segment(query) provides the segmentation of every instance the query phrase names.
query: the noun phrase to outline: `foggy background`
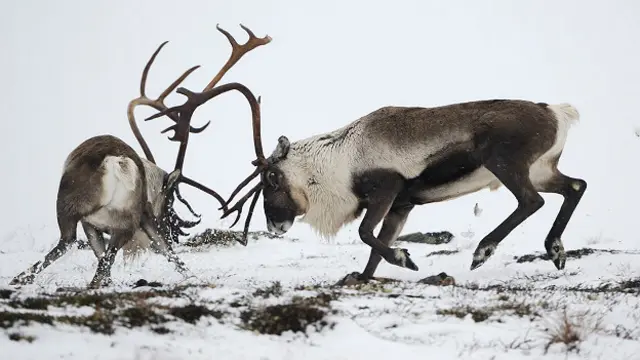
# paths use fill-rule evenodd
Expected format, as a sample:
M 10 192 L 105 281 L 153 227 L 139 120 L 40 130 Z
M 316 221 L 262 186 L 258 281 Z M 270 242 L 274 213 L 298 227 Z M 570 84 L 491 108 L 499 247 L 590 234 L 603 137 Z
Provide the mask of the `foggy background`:
M 568 175 L 585 179 L 589 186 L 564 235 L 565 247 L 573 248 L 592 238 L 614 241 L 636 235 L 640 142 L 634 131 L 640 124 L 636 108 L 640 100 L 640 4 L 632 1 L 591 2 L 577 1 L 384 1 L 188 1 L 71 1 L 57 2 L 25 0 L 0 4 L 0 98 L 2 102 L 2 214 L 0 221 L 0 250 L 38 246 L 48 250 L 58 236 L 54 203 L 64 160 L 69 152 L 88 137 L 106 133 L 120 137 L 144 156 L 127 123 L 126 106 L 138 93 L 141 71 L 158 44 L 169 39 L 151 69 L 146 93 L 154 98 L 189 66 L 202 65 L 182 85 L 200 92 L 227 59 L 231 49 L 225 37 L 214 28 L 217 22 L 243 44 L 247 36 L 238 24 L 245 24 L 259 37 L 269 34 L 273 41 L 246 54 L 220 83 L 241 82 L 262 98 L 263 146 L 268 156 L 282 133 L 292 141 L 336 129 L 385 105 L 434 106 L 481 99 L 516 98 L 549 103 L 570 102 L 581 112 L 580 124 L 571 129 L 559 168 Z M 219 96 L 196 112 L 192 125 L 198 126 L 211 119 L 212 123 L 204 133 L 191 135 L 183 172 L 226 196 L 252 171 L 253 150 L 249 108 L 243 96 L 234 92 Z M 458 235 L 472 229 L 469 241 L 474 245 L 516 208 L 516 200 L 504 187 L 495 193 L 485 191 L 448 202 L 418 207 L 410 216 L 403 232 L 448 230 Z M 543 240 L 560 208 L 560 195 L 543 195 L 547 205 L 514 231 L 503 243 L 516 248 L 525 242 L 543 251 Z M 156 112 L 149 108 L 137 107 L 138 123 L 160 166 L 170 171 L 174 165 L 178 145 L 158 132 L 173 123 L 167 117 L 145 123 L 140 120 Z M 209 227 L 226 228 L 232 220 L 219 221 L 218 203 L 209 196 L 182 184 L 182 193 L 204 219 L 192 234 Z M 306 224 L 296 223 L 287 236 L 322 242 Z M 336 241 L 357 242 L 358 221 L 340 232 Z M 266 229 L 261 198 L 250 229 Z M 174 93 L 166 101 L 169 106 L 182 103 L 185 97 Z M 480 218 L 472 216 L 476 201 L 484 211 Z M 246 210 L 236 229 L 241 230 Z

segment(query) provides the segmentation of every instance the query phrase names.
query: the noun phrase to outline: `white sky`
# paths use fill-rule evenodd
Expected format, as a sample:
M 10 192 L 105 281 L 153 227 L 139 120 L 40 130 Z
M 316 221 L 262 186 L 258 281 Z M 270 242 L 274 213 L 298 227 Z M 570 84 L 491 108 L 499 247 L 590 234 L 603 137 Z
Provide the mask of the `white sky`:
M 2 188 L 5 192 L 0 221 L 0 236 L 11 237 L 16 228 L 45 227 L 52 243 L 57 235 L 55 201 L 61 168 L 67 154 L 88 136 L 112 133 L 139 149 L 125 119 L 127 102 L 137 95 L 140 74 L 147 59 L 162 41 L 170 40 L 156 60 L 148 82 L 148 94 L 156 95 L 186 68 L 196 64 L 203 65 L 183 85 L 200 91 L 226 60 L 231 50 L 225 38 L 214 29 L 217 22 L 244 43 L 246 36 L 237 23 L 243 23 L 259 36 L 270 35 L 274 41 L 245 56 L 221 82 L 240 81 L 262 97 L 264 151 L 270 154 L 279 135 L 286 134 L 292 141 L 340 127 L 384 105 L 434 106 L 470 100 L 498 98 L 520 98 L 550 103 L 570 102 L 581 111 L 581 124 L 571 130 L 560 168 L 569 175 L 586 179 L 589 188 L 564 236 L 621 236 L 634 229 L 637 215 L 640 140 L 634 134 L 634 127 L 640 126 L 636 109 L 640 98 L 640 3 L 632 1 L 480 1 L 317 1 L 99 1 L 20 1 L 4 1 L 0 6 L 0 97 L 3 111 Z M 226 196 L 252 170 L 253 153 L 249 109 L 241 95 L 235 93 L 221 96 L 195 114 L 194 125 L 213 120 L 205 133 L 192 136 L 184 171 Z M 446 203 L 421 207 L 412 214 L 404 231 L 462 229 L 473 221 L 472 206 L 478 200 L 492 217 L 473 226 L 485 234 L 516 207 L 512 196 L 503 189 L 496 193 L 478 194 Z M 167 118 L 140 125 L 161 165 L 172 169 L 177 148 L 158 132 L 171 123 Z M 204 216 L 203 226 L 220 226 L 218 204 L 211 198 L 182 185 L 183 193 Z M 520 234 L 538 227 L 544 236 L 559 208 L 559 197 L 549 194 L 546 206 L 519 230 Z M 260 200 L 252 229 L 265 229 Z M 297 224 L 291 231 L 292 236 L 310 234 L 308 225 Z M 353 227 L 340 235 L 352 242 L 357 235 Z M 168 99 L 171 104 L 181 103 L 184 98 L 175 94 Z M 139 119 L 153 113 L 149 108 L 137 112 Z

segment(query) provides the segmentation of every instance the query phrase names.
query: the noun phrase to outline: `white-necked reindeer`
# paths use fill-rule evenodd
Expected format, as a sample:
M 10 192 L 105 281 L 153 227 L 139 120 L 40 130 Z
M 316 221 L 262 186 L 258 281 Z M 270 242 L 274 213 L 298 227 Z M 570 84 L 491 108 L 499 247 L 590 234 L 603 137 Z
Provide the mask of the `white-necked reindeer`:
M 260 193 L 264 190 L 264 209 L 269 230 L 279 234 L 286 233 L 298 215 L 322 236 L 333 237 L 342 226 L 356 219 L 366 210 L 359 228 L 360 239 L 372 248 L 368 262 L 363 272 L 350 274 L 364 281 L 372 277 L 381 259 L 398 266 L 418 270 L 406 249 L 390 247 L 401 231 L 409 213 L 417 205 L 448 200 L 486 188 L 495 189 L 503 185 L 517 198 L 518 205 L 513 213 L 481 240 L 474 253 L 471 270 L 481 266 L 495 251 L 499 243 L 516 227 L 544 205 L 540 192 L 563 194 L 564 202 L 544 242 L 548 255 L 558 269 L 564 269 L 566 258 L 561 236 L 587 186 L 584 180 L 565 176 L 556 168 L 570 127 L 579 119 L 578 111 L 569 104 L 552 105 L 519 100 L 486 100 L 430 108 L 412 107 L 383 107 L 339 129 L 291 143 L 284 135 L 279 138 L 277 146 L 269 158 L 257 151 L 256 170 L 235 189 L 226 204 L 257 175 L 262 180 L 231 208 L 224 212 L 223 218 L 236 211 L 239 216 L 243 205 L 249 197 L 254 196 L 250 209 L 250 214 Z M 258 149 L 260 127 L 254 127 L 254 140 Z M 374 228 L 383 221 L 378 237 L 374 236 Z M 246 219 L 245 232 L 250 222 L 250 215 Z
M 188 271 L 184 263 L 176 256 L 171 247 L 171 241 L 177 241 L 177 235 L 186 235 L 181 229 L 195 226 L 200 222 L 186 222 L 179 218 L 173 208 L 174 194 L 192 210 L 179 194 L 177 185 L 182 181 L 215 197 L 226 208 L 224 201 L 216 192 L 183 175 L 182 171 L 189 133 L 201 133 L 210 123 L 196 129 L 190 126 L 192 113 L 176 115 L 164 104 L 164 100 L 197 66 L 190 68 L 177 79 L 154 101 L 145 95 L 146 81 L 149 70 L 155 58 L 167 41 L 163 42 L 156 50 L 145 66 L 141 79 L 140 96 L 129 103 L 128 116 L 131 127 L 147 158 L 143 159 L 125 142 L 112 135 L 95 136 L 81 143 L 68 156 L 64 164 L 57 197 L 57 216 L 60 233 L 60 239 L 57 244 L 45 257 L 14 278 L 10 284 L 25 284 L 33 282 L 35 276 L 63 255 L 76 240 L 77 224 L 81 223 L 94 254 L 99 260 L 96 272 L 89 286 L 94 289 L 111 283 L 111 268 L 118 250 L 125 249 L 130 254 L 149 248 L 166 256 L 184 276 Z M 175 168 L 170 174 L 157 166 L 149 148 L 136 125 L 134 110 L 137 105 L 146 105 L 165 112 L 176 123 L 162 132 L 172 130 L 176 133 L 169 140 L 181 142 Z M 270 42 L 271 37 L 257 38 L 247 27 L 241 26 L 250 35 L 247 43 L 239 45 L 229 33 L 217 26 L 218 30 L 226 36 L 232 46 L 232 53 L 228 61 L 205 88 L 213 97 L 230 90 L 249 91 L 243 85 L 235 83 L 215 87 L 225 73 L 248 51 Z M 256 99 L 251 105 L 255 122 L 259 122 L 259 112 L 254 112 L 258 105 Z M 103 236 L 105 233 L 110 235 L 108 246 Z

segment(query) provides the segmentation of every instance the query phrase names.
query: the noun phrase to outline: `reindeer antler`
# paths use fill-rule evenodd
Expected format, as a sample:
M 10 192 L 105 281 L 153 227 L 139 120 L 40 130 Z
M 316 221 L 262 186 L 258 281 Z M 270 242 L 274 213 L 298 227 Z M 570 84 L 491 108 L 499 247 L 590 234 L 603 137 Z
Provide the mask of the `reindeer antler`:
M 249 36 L 249 38 L 245 44 L 239 45 L 230 33 L 219 27 L 219 24 L 216 24 L 216 29 L 222 33 L 228 40 L 232 47 L 232 53 L 227 61 L 216 75 L 203 90 L 204 91 L 212 89 L 222 78 L 231 67 L 246 53 L 260 46 L 268 44 L 272 40 L 270 36 L 267 35 L 262 38 L 257 38 L 250 29 L 241 24 L 240 26 Z
M 227 37 L 232 47 L 232 53 L 230 57 L 220 70 L 202 92 L 198 93 L 193 92 L 183 87 L 178 88 L 176 92 L 186 96 L 187 100 L 184 104 L 170 108 L 159 109 L 159 112 L 145 119 L 146 121 L 159 118 L 165 115 L 173 119 L 179 119 L 169 128 L 175 131 L 176 136 L 185 139 L 181 144 L 175 169 L 182 167 L 185 152 L 190 131 L 190 124 L 193 114 L 197 108 L 218 95 L 233 90 L 241 92 L 250 104 L 253 122 L 254 144 L 259 163 L 267 165 L 264 157 L 260 135 L 260 102 L 247 87 L 239 83 L 231 83 L 214 87 L 232 66 L 245 54 L 255 48 L 268 43 L 272 40 L 268 35 L 262 38 L 257 38 L 246 26 L 240 25 L 247 33 L 250 39 L 244 44 L 240 45 L 227 31 L 221 29 L 217 24 L 216 28 Z M 250 194 L 255 194 L 253 203 L 246 225 L 247 230 L 251 215 L 261 189 L 256 189 Z M 193 180 L 183 178 L 182 182 L 185 182 L 204 191 Z M 227 202 L 219 200 L 223 206 L 219 209 L 227 210 Z M 246 232 L 241 243 L 246 246 Z M 235 209 L 240 217 L 241 207 Z
M 155 160 L 135 121 L 134 110 L 137 105 L 147 105 L 165 114 L 176 123 L 160 132 L 165 133 L 169 131 L 174 131 L 173 136 L 169 137 L 170 141 L 180 141 L 179 151 L 176 159 L 175 168 L 182 170 L 190 133 L 199 133 L 203 131 L 210 125 L 210 121 L 200 127 L 191 126 L 191 116 L 183 116 L 176 112 L 167 112 L 168 108 L 164 103 L 165 98 L 177 87 L 194 71 L 201 66 L 194 66 L 187 70 L 159 95 L 157 99 L 153 100 L 146 96 L 146 82 L 149 71 L 157 55 L 168 41 L 164 41 L 155 51 L 147 63 L 143 71 L 140 84 L 140 96 L 130 101 L 127 112 L 131 128 L 136 138 L 140 144 L 148 160 L 155 164 Z M 271 37 L 257 38 L 246 26 L 240 25 L 249 35 L 249 39 L 246 44 L 241 45 L 226 31 L 216 25 L 217 29 L 228 39 L 232 47 L 232 53 L 227 61 L 205 88 L 206 91 L 214 87 L 230 68 L 245 54 L 256 47 L 266 44 L 271 41 Z M 180 181 L 205 192 L 217 199 L 226 211 L 226 206 L 223 198 L 213 190 L 183 175 Z M 149 120 L 159 116 L 147 118 Z
M 200 65 L 193 66 L 187 70 L 159 95 L 157 99 L 153 100 L 146 96 L 146 83 L 149 71 L 159 52 L 169 41 L 165 41 L 159 45 L 146 64 L 142 73 L 140 84 L 140 96 L 130 101 L 128 105 L 127 112 L 130 126 L 135 136 L 142 148 L 148 160 L 155 163 L 155 160 L 137 125 L 134 114 L 135 107 L 142 105 L 147 105 L 159 111 L 161 111 L 167 108 L 164 102 L 165 98 L 181 83 L 194 71 L 200 67 Z M 190 128 L 190 131 L 196 133 L 202 132 L 210 124 L 208 123 L 200 128 Z M 171 119 L 178 124 L 179 119 L 173 115 Z M 162 133 L 169 131 L 166 128 Z

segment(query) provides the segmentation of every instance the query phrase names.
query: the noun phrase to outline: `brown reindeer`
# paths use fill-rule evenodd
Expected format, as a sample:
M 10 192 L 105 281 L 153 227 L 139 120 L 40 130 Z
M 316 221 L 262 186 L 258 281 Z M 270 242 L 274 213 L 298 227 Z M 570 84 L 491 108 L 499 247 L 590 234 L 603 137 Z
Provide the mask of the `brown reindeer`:
M 111 268 L 118 250 L 126 247 L 132 252 L 148 248 L 160 253 L 173 263 L 181 274 L 186 275 L 188 271 L 185 265 L 172 251 L 170 238 L 183 233 L 181 228 L 194 226 L 199 222 L 186 222 L 179 218 L 173 209 L 173 193 L 182 201 L 177 186 L 180 181 L 207 193 L 217 199 L 225 210 L 224 200 L 215 191 L 181 174 L 190 133 L 199 133 L 205 130 L 209 123 L 199 128 L 191 127 L 191 113 L 187 116 L 175 114 L 164 103 L 165 99 L 188 75 L 200 66 L 195 66 L 187 70 L 154 100 L 146 96 L 146 81 L 150 67 L 160 50 L 168 42 L 164 42 L 157 49 L 147 63 L 141 76 L 140 96 L 130 102 L 127 113 L 130 125 L 147 158 L 143 159 L 125 142 L 112 135 L 95 136 L 81 143 L 69 155 L 64 164 L 57 197 L 57 218 L 60 231 L 60 239 L 57 244 L 45 257 L 14 278 L 10 284 L 25 284 L 33 282 L 35 276 L 63 255 L 76 240 L 77 223 L 81 223 L 94 253 L 99 260 L 96 272 L 89 286 L 95 288 L 111 284 Z M 161 132 L 173 130 L 174 134 L 169 140 L 181 142 L 174 171 L 168 173 L 157 166 L 149 148 L 136 125 L 134 110 L 137 105 L 146 105 L 161 111 L 169 110 L 166 114 L 176 123 Z M 236 87 L 247 88 L 235 83 L 215 87 L 225 73 L 248 51 L 270 42 L 271 37 L 258 38 L 247 28 L 240 25 L 249 35 L 247 44 L 239 45 L 229 33 L 217 26 L 218 30 L 227 37 L 232 47 L 232 54 L 227 62 L 203 90 L 221 93 Z M 254 99 L 249 99 L 255 121 L 259 121 L 258 103 Z M 111 235 L 108 244 L 103 238 L 104 233 Z
M 230 209 L 224 211 L 223 218 L 237 211 L 238 219 L 244 203 L 253 195 L 245 225 L 245 235 L 259 194 L 264 190 L 264 208 L 268 230 L 278 234 L 286 233 L 299 216 L 322 236 L 333 237 L 344 225 L 357 219 L 364 212 L 359 228 L 360 239 L 371 247 L 370 257 L 362 273 L 352 273 L 347 276 L 364 282 L 372 278 L 381 260 L 397 266 L 417 271 L 417 266 L 406 249 L 390 247 L 401 231 L 411 210 L 417 205 L 446 201 L 487 188 L 494 190 L 503 185 L 517 198 L 518 206 L 505 220 L 481 240 L 474 253 L 470 268 L 474 270 L 486 262 L 495 252 L 498 245 L 510 232 L 544 205 L 541 193 L 557 193 L 565 198 L 543 244 L 556 269 L 565 269 L 566 255 L 561 237 L 587 186 L 586 180 L 565 175 L 557 167 L 571 126 L 579 120 L 578 110 L 568 103 L 550 104 L 519 100 L 483 100 L 429 108 L 417 107 L 382 107 L 341 128 L 291 143 L 286 136 L 281 136 L 272 154 L 266 159 L 262 151 L 259 123 L 254 123 L 255 171 L 238 185 L 225 204 L 229 204 L 237 193 L 255 177 L 260 176 L 260 181 Z M 206 99 L 206 93 L 192 93 L 180 87 L 179 92 L 190 93 L 191 99 Z M 381 222 L 382 226 L 376 237 L 373 230 Z

